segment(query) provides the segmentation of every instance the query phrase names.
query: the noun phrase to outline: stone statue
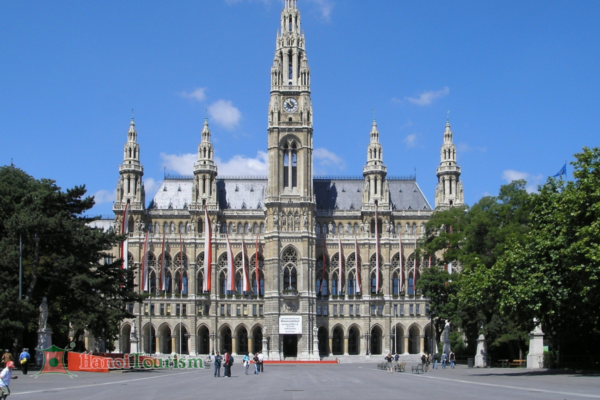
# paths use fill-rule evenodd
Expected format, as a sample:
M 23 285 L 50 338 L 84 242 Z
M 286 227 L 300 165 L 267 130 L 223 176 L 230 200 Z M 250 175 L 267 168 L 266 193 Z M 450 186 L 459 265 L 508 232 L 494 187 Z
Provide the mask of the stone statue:
M 47 327 L 48 311 L 47 298 L 45 297 L 44 296 L 41 304 L 39 308 L 40 313 L 39 316 L 39 330 L 42 331 L 46 329 Z
M 450 326 L 450 322 L 447 320 L 445 320 L 444 333 L 444 341 L 449 341 Z
M 350 223 L 348 223 L 346 224 L 345 233 L 347 234 L 351 234 L 351 232 L 352 228 Z
M 267 329 L 265 325 L 262 329 L 262 331 L 263 339 L 267 334 Z
M 314 325 L 313 327 L 313 331 L 314 339 L 318 341 L 318 329 L 317 325 Z
M 306 211 L 304 211 L 303 216 L 303 225 L 305 228 L 308 227 L 308 217 Z
M 216 226 L 216 232 L 214 233 L 220 233 L 221 231 L 221 224 L 218 220 Z
M 287 222 L 287 221 L 286 217 L 285 217 L 282 212 L 281 219 L 283 220 L 281 221 L 282 229 L 283 230 L 285 230 Z
M 333 226 L 332 222 L 329 222 L 328 227 L 328 233 L 332 234 L 333 232 Z
M 273 224 L 274 228 L 278 228 L 278 222 L 279 218 L 276 212 L 275 214 L 274 212 L 273 217 Z
M 299 217 L 297 214 L 295 217 L 295 229 L 296 231 L 299 230 L 300 222 Z
M 135 320 L 132 320 L 132 328 L 130 334 L 130 340 L 136 340 L 138 339 L 137 332 L 137 328 L 135 322 Z
M 190 227 L 190 232 L 193 233 L 194 233 L 195 229 L 195 225 L 194 222 L 191 222 Z

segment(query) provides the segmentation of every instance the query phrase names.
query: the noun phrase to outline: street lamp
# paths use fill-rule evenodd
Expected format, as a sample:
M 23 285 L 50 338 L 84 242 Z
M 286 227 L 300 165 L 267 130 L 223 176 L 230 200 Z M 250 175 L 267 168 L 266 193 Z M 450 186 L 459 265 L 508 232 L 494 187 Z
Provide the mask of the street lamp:
M 371 335 L 370 332 L 370 328 L 369 326 L 369 330 L 364 336 L 367 342 L 367 348 L 366 355 L 370 355 L 370 339 Z
M 210 336 L 212 343 L 212 348 L 211 355 L 215 356 L 214 348 L 215 344 L 214 344 L 216 336 L 216 335 L 214 332 L 210 334 Z

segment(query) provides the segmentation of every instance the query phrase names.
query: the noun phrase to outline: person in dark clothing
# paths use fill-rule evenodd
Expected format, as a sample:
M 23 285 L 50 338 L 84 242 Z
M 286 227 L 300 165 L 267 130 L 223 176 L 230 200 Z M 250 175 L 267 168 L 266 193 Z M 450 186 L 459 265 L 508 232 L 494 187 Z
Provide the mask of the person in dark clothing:
M 223 357 L 217 352 L 214 359 L 214 377 L 220 377 L 221 364 L 223 359 Z
M 19 362 L 21 366 L 23 374 L 27 376 L 28 368 L 28 364 L 31 357 L 26 348 L 23 348 L 23 350 L 19 357 Z

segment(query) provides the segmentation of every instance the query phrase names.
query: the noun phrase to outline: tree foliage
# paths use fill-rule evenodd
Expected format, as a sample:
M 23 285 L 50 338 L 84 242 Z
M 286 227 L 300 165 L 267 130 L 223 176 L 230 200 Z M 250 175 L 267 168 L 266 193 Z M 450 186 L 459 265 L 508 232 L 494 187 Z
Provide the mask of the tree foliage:
M 21 170 L 11 166 L 0 168 L 0 255 L 0 305 L 0 344 L 4 346 L 17 345 L 21 337 L 30 348 L 35 347 L 35 333 L 38 328 L 38 309 L 43 297 L 47 297 L 49 309 L 48 325 L 54 331 L 53 340 L 59 345 L 67 344 L 70 333 L 88 329 L 96 336 L 112 341 L 116 338 L 118 322 L 128 316 L 125 303 L 139 300 L 132 290 L 133 270 L 122 271 L 120 260 L 109 259 L 109 252 L 122 238 L 114 233 L 91 228 L 87 225 L 95 219 L 82 215 L 94 205 L 93 197 L 85 197 L 85 186 L 79 186 L 63 191 L 51 179 L 36 180 Z M 19 301 L 19 241 L 20 237 L 22 241 L 23 289 L 23 301 Z M 34 239 L 36 234 L 39 239 L 38 244 Z
M 532 328 L 534 318 L 539 319 L 546 334 L 562 343 L 591 343 L 590 338 L 600 335 L 600 148 L 583 148 L 582 152 L 575 155 L 573 181 L 566 182 L 552 178 L 541 188 L 538 195 L 533 196 L 530 229 L 524 241 L 510 240 L 508 249 L 499 259 L 482 288 L 499 287 L 499 304 L 505 314 L 514 315 L 520 325 Z

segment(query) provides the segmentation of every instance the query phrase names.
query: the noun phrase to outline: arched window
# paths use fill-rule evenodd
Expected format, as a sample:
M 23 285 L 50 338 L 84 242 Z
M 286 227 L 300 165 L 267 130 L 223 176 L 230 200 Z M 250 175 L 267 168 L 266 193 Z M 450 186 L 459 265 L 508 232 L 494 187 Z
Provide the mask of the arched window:
M 330 267 L 330 263 L 327 257 L 325 257 L 325 272 L 323 272 L 323 254 L 317 256 L 316 263 L 316 285 L 315 290 L 318 295 L 326 296 L 329 294 L 328 287 L 329 273 Z
M 358 286 L 357 282 L 358 278 L 357 273 L 357 268 L 360 268 L 360 262 L 357 267 L 356 259 L 356 255 L 357 254 L 353 253 L 348 256 L 347 261 L 346 270 L 348 271 L 347 292 L 349 295 L 353 295 L 358 294 Z
M 164 259 L 164 265 L 160 265 L 162 261 L 162 256 L 163 255 L 159 256 L 157 264 L 159 269 L 159 291 L 167 294 L 171 294 L 171 272 L 170 272 L 172 264 L 172 258 L 168 252 L 165 252 Z M 165 278 L 164 282 L 162 282 L 162 272 L 163 268 L 165 272 L 164 274 Z M 164 291 L 162 290 L 163 286 L 165 289 Z
M 246 234 L 250 233 L 249 228 L 249 224 L 246 222 L 244 225 L 244 234 Z
M 239 254 L 235 257 L 234 262 L 234 266 L 236 273 L 236 290 L 238 294 L 246 294 L 249 292 L 244 292 L 243 289 L 243 279 L 242 270 L 243 272 L 242 254 Z M 249 264 L 247 258 L 245 261 L 245 265 L 247 269 L 248 272 L 249 268 L 248 269 Z
M 175 226 L 174 222 L 171 222 L 170 227 L 170 233 L 175 233 Z
M 229 234 L 233 234 L 233 230 L 234 226 L 232 222 L 229 222 L 228 227 L 228 232 Z
M 297 150 L 298 146 L 295 141 L 291 140 L 284 144 L 283 151 L 283 170 L 284 178 L 283 176 L 284 187 L 291 189 L 292 188 L 297 187 Z
M 406 283 L 407 283 L 406 290 L 409 295 L 414 295 L 415 293 L 413 286 L 417 283 L 414 281 L 413 276 L 415 268 L 414 269 L 415 263 L 415 257 L 414 252 L 408 259 L 406 263 L 407 278 Z M 422 261 L 418 259 L 416 264 L 417 268 L 417 274 L 416 278 L 419 279 L 419 275 L 420 261 Z
M 227 253 L 223 253 L 219 258 L 218 262 L 218 266 L 220 283 L 220 294 L 232 294 L 231 290 L 227 286 Z
M 264 234 L 265 232 L 265 225 L 266 224 L 262 223 L 260 225 L 260 233 Z
M 282 258 L 283 263 L 284 267 L 283 287 L 284 291 L 298 291 L 297 282 L 297 272 L 296 268 L 298 256 L 296 250 L 292 248 L 289 248 L 284 251 Z
M 253 225 L 253 233 L 255 234 L 259 233 L 259 227 L 257 223 L 255 222 Z
M 168 224 L 166 221 L 163 225 L 163 232 L 164 234 L 168 234 L 169 233 Z
M 147 291 L 150 293 L 156 293 L 156 273 L 155 275 L 156 267 L 156 259 L 155 255 L 151 252 L 148 252 L 147 256 L 148 258 L 147 266 L 148 268 L 148 281 L 149 279 L 148 286 L 149 290 Z
M 196 262 L 197 266 L 196 289 L 197 294 L 202 294 L 203 292 L 204 280 L 204 252 L 201 252 L 197 257 Z
M 417 231 L 417 227 L 416 223 L 413 222 L 412 229 L 412 234 L 415 235 L 416 235 Z
M 241 222 L 239 224 L 238 222 L 237 228 L 237 232 L 240 236 L 243 232 L 243 226 Z
M 372 254 L 370 261 L 370 288 L 372 294 L 379 293 L 382 287 L 382 271 L 383 260 L 380 254 L 379 258 L 379 287 L 377 287 L 377 277 L 376 272 L 377 268 L 376 267 L 377 263 L 375 254 Z
M 393 273 L 392 275 L 393 279 L 393 290 L 392 295 L 399 295 L 402 290 L 403 290 L 404 282 L 401 281 L 401 275 L 403 281 L 406 276 L 406 266 L 407 266 L 404 256 L 402 260 L 403 261 L 402 266 L 402 274 L 400 268 L 400 256 L 398 252 L 392 257 L 392 261 L 391 261 Z
M 332 287 L 331 292 L 332 295 L 341 295 L 343 290 L 344 284 L 345 282 L 342 276 L 342 286 L 339 285 L 339 253 L 337 253 L 332 256 L 331 261 L 331 266 L 332 276 L 331 283 Z
M 338 225 L 338 235 L 342 235 L 343 233 L 343 226 L 340 222 Z
M 180 222 L 179 224 L 179 228 L 178 232 L 180 233 L 184 233 L 184 226 L 183 222 Z
M 256 257 L 254 254 L 250 260 L 250 264 L 249 273 L 251 274 L 252 286 L 252 290 L 255 295 L 258 294 L 262 296 L 264 295 L 264 275 L 263 271 L 264 265 L 264 261 L 263 257 L 260 253 L 258 256 L 258 268 L 259 266 L 258 283 L 256 277 Z
M 321 232 L 320 225 L 321 224 L 317 223 L 315 225 L 315 231 L 318 236 Z

